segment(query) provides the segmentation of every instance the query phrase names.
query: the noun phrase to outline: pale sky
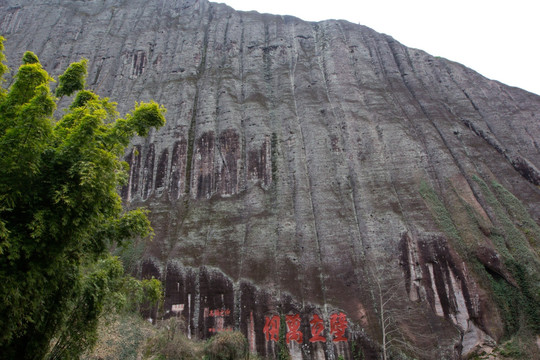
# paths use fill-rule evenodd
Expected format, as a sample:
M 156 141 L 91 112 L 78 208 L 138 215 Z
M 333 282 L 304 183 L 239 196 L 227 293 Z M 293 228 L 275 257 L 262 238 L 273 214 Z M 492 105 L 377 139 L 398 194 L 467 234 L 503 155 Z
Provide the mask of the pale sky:
M 223 2 L 238 10 L 255 10 L 259 12 L 295 16 L 307 21 L 317 21 L 329 19 L 342 19 L 367 26 L 377 31 L 391 36 L 406 46 L 421 49 L 435 56 L 440 56 L 460 63 L 475 70 L 488 78 L 540 94 L 540 0 L 452 0 L 446 1 L 432 0 L 296 0 L 211 0 L 217 2 Z

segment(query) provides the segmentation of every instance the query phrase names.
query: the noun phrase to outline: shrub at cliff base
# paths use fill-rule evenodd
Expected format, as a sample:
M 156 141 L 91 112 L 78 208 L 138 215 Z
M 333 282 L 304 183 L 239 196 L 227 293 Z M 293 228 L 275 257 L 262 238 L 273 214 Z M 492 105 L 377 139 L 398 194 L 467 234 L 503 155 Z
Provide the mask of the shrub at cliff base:
M 186 326 L 184 319 L 174 317 L 157 323 L 157 330 L 155 334 L 147 340 L 146 348 L 144 354 L 144 359 L 149 360 L 198 360 L 203 358 L 203 343 L 197 339 L 188 339 Z
M 245 336 L 240 331 L 223 331 L 218 333 L 207 341 L 204 350 L 206 360 L 224 360 L 249 359 L 249 345 Z
M 136 135 L 146 136 L 151 127 L 161 127 L 165 122 L 164 109 L 154 102 L 137 104 L 132 112 L 121 119 L 116 109 L 116 104 L 85 89 L 86 60 L 74 63 L 59 78 L 55 97 L 48 86 L 54 81 L 42 67 L 35 53 L 27 52 L 9 89 L 0 91 L 0 359 L 75 359 L 95 342 L 98 319 L 104 311 L 129 302 L 130 289 L 154 290 L 154 295 L 160 292 L 155 282 L 139 285 L 125 277 L 122 264 L 107 252 L 111 244 L 121 245 L 135 236 L 145 237 L 153 233 L 144 210 L 124 212 L 116 189 L 127 180 L 127 164 L 120 159 L 131 138 Z M 58 119 L 54 115 L 59 97 L 75 95 L 71 104 Z M 9 70 L 4 64 L 3 45 L 4 38 L 0 38 L 0 78 Z
M 145 346 L 147 339 L 153 337 L 156 332 L 156 327 L 146 320 L 141 317 L 138 313 L 132 312 L 115 312 L 102 317 L 99 322 L 98 333 L 98 339 L 94 347 L 81 356 L 80 360 L 133 360 L 142 359 Z
M 145 359 L 154 360 L 228 360 L 254 359 L 259 357 L 255 356 L 250 357 L 248 342 L 245 336 L 240 331 L 223 331 L 216 334 L 205 342 L 194 339 L 190 339 L 185 335 L 187 334 L 185 323 L 181 318 L 171 318 L 158 323 L 158 331 L 152 338 L 148 339 L 144 356 Z
M 201 360 L 228 359 L 243 360 L 259 360 L 266 359 L 254 353 L 248 353 L 248 341 L 240 331 L 222 331 L 205 341 L 197 338 L 188 338 L 186 322 L 183 318 L 177 317 L 157 321 L 156 325 L 151 325 L 150 323 L 133 313 L 117 313 L 100 320 L 99 337 L 95 348 L 83 355 L 82 360 Z

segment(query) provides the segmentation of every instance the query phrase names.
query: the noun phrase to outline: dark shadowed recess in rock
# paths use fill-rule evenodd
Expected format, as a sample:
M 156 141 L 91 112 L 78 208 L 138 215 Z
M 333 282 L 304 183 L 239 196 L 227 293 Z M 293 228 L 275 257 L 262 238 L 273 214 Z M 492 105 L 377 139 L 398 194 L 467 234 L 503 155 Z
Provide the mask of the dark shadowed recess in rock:
M 289 343 L 294 353 L 301 354 L 301 359 L 317 359 L 321 356 L 343 356 L 347 359 L 353 359 L 349 354 L 363 354 L 364 359 L 378 359 L 375 345 L 363 331 L 352 326 L 346 328 L 345 334 L 350 341 L 344 342 L 323 341 L 315 342 L 309 341 L 313 336 L 310 323 L 316 316 L 324 320 L 323 325 L 324 329 L 319 335 L 325 339 L 331 339 L 335 336 L 328 327 L 332 316 L 341 313 L 338 309 L 326 309 L 310 304 L 299 304 L 289 294 L 281 294 L 278 299 L 269 292 L 247 281 L 234 282 L 220 271 L 206 267 L 188 268 L 168 263 L 162 274 L 152 261 L 148 260 L 142 263 L 142 279 L 160 278 L 164 284 L 165 289 L 164 309 L 165 313 L 164 317 L 181 316 L 186 319 L 189 335 L 204 338 L 210 337 L 218 332 L 239 329 L 247 335 L 251 351 L 267 356 L 277 357 L 279 344 L 266 338 L 265 333 L 269 318 L 277 316 L 281 319 L 298 316 L 300 322 L 297 329 L 302 335 Z M 143 314 L 155 321 L 156 309 L 145 309 Z

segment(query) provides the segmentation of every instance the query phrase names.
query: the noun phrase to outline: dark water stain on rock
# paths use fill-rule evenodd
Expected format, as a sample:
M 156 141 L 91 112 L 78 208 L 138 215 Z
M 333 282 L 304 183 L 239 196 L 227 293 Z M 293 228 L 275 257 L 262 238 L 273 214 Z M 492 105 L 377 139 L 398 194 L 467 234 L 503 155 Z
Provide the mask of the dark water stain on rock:
M 156 173 L 155 190 L 163 188 L 166 184 L 166 179 L 168 162 L 169 158 L 169 151 L 168 149 L 164 149 L 161 154 L 159 158 Z
M 239 330 L 246 335 L 251 351 L 266 356 L 277 357 L 281 340 L 288 348 L 295 359 L 319 360 L 342 356 L 346 359 L 352 359 L 360 353 L 367 359 L 377 359 L 377 353 L 372 340 L 367 337 L 363 329 L 353 325 L 341 310 L 323 307 L 308 303 L 300 303 L 287 293 L 278 296 L 245 280 L 234 282 L 219 270 L 203 266 L 198 268 L 185 267 L 169 263 L 162 274 L 152 261 L 148 260 L 142 263 L 142 279 L 161 278 L 165 291 L 164 304 L 165 318 L 179 315 L 187 321 L 189 335 L 205 339 L 223 331 Z M 283 334 L 284 338 L 280 338 L 279 329 L 281 320 L 286 322 L 287 334 Z M 343 318 L 341 334 L 334 324 L 339 314 Z M 145 309 L 144 315 L 150 317 L 157 315 L 154 309 Z M 338 336 L 344 336 L 344 341 L 335 341 Z M 315 326 L 316 320 L 320 320 L 320 324 Z
M 220 135 L 218 152 L 219 151 L 217 182 L 217 192 L 222 195 L 232 195 L 238 193 L 239 187 L 239 172 L 238 165 L 241 160 L 241 150 L 238 133 L 232 129 L 224 130 Z
M 272 176 L 271 169 L 272 171 L 271 157 L 271 149 L 270 140 L 267 136 L 259 149 L 252 149 L 248 151 L 247 163 L 248 175 L 248 180 L 253 181 L 260 181 L 263 186 L 267 187 L 271 184 Z
M 173 149 L 171 162 L 170 179 L 170 183 L 169 187 L 170 195 L 171 199 L 176 200 L 182 195 L 185 188 L 185 175 L 186 171 L 187 151 L 187 142 L 185 138 L 181 136 L 180 140 L 175 141 L 173 145 Z
M 198 199 L 205 198 L 209 198 L 212 194 L 215 187 L 214 164 L 215 141 L 214 132 L 204 132 L 199 138 L 196 143 L 193 170 L 193 176 L 194 186 L 191 187 L 195 192 L 195 197 Z
M 148 198 L 153 191 L 154 177 L 154 172 L 155 150 L 155 145 L 151 143 L 149 147 L 148 147 L 145 159 L 144 166 L 142 170 L 142 186 L 143 184 L 142 199 L 144 200 Z

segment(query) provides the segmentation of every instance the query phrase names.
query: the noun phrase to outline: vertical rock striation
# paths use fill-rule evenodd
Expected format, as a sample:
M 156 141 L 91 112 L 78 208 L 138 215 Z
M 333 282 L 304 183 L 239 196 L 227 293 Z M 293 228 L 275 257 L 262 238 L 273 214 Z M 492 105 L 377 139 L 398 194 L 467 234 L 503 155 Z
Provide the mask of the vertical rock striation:
M 182 303 L 181 314 L 188 319 L 190 334 L 206 337 L 228 328 L 240 328 L 248 337 L 251 349 L 265 355 L 277 354 L 277 342 L 272 340 L 273 316 L 285 315 L 292 335 L 296 313 L 302 340 L 292 338 L 288 345 L 294 359 L 316 359 L 378 357 L 385 332 L 380 323 L 383 307 L 399 337 L 412 345 L 404 350 L 419 358 L 460 358 L 490 347 L 512 328 L 512 318 L 494 289 L 513 289 L 534 303 L 534 288 L 527 290 L 540 271 L 538 252 L 540 208 L 540 97 L 484 78 L 459 64 L 402 45 L 390 37 L 344 21 L 305 22 L 293 17 L 234 11 L 230 7 L 201 0 L 153 0 L 55 1 L 5 0 L 0 2 L 0 29 L 12 69 L 25 50 L 35 51 L 48 71 L 56 75 L 70 63 L 83 57 L 89 59 L 88 85 L 98 93 L 118 101 L 121 112 L 137 100 L 153 99 L 167 106 L 167 126 L 145 138 L 135 139 L 125 159 L 130 165 L 130 181 L 120 192 L 128 205 L 149 207 L 157 238 L 147 246 L 140 264 L 141 276 L 159 276 L 166 285 L 165 310 Z M 344 342 L 338 330 L 342 316 L 347 318 Z M 317 335 L 318 318 L 324 331 Z

